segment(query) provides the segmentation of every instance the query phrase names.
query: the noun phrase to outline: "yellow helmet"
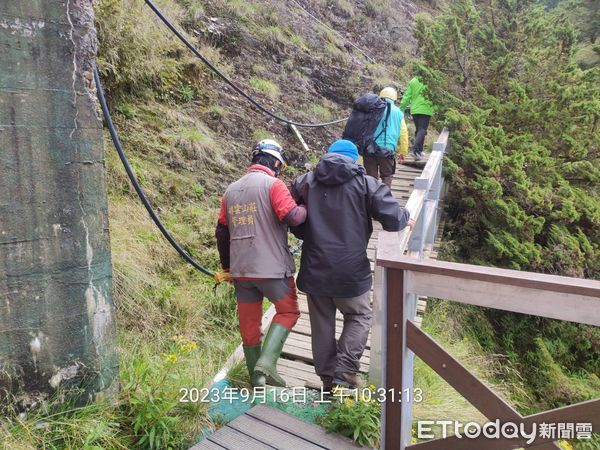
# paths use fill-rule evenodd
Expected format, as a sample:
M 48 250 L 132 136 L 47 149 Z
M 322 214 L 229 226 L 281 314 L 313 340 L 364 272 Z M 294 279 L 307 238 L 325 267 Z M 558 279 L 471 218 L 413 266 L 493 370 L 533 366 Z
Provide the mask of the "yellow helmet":
M 380 98 L 388 98 L 394 101 L 397 101 L 398 97 L 398 95 L 396 89 L 392 87 L 384 87 L 386 88 L 382 89 L 379 95 Z

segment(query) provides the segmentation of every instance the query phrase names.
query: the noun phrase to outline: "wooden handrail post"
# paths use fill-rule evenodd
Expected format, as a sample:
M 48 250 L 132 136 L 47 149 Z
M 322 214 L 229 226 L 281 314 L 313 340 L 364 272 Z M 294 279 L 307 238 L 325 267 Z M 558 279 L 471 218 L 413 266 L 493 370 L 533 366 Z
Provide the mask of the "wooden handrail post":
M 439 203 L 443 181 L 442 174 L 442 165 L 441 163 L 433 176 L 432 184 L 428 194 L 427 199 L 434 203 L 435 207 L 433 211 L 430 223 L 427 224 L 427 230 L 425 231 L 424 246 L 428 251 L 432 251 L 436 235 L 438 224 L 438 217 Z
M 416 311 L 416 296 L 407 292 L 406 274 L 405 270 L 390 269 L 386 268 L 383 273 L 383 291 L 385 322 L 383 346 L 382 352 L 384 361 L 383 374 L 384 380 L 383 385 L 386 392 L 386 400 L 382 408 L 382 449 L 391 450 L 404 450 L 411 442 L 414 353 L 408 349 L 406 335 L 407 321 L 415 319 Z
M 385 312 L 385 293 L 383 289 L 383 282 L 384 270 L 382 266 L 375 265 L 374 269 L 372 306 L 373 314 L 371 332 L 371 348 L 369 370 L 368 376 L 369 382 L 379 388 L 384 386 L 384 374 L 382 370 L 383 362 L 383 358 L 382 353 L 384 349 L 383 340 L 386 338 L 384 334 L 386 317 Z
M 419 258 L 423 258 L 423 251 L 425 240 L 425 236 L 427 229 L 427 218 L 426 209 L 422 208 L 420 213 L 416 218 L 416 223 L 412 231 L 410 240 L 408 244 L 408 251 L 412 253 L 413 252 L 417 253 Z

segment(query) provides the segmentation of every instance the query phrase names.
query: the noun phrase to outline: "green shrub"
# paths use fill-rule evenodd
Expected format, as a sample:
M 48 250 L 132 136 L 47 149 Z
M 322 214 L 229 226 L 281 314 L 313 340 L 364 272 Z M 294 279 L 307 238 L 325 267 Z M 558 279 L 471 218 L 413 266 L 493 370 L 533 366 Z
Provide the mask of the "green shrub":
M 123 101 L 117 106 L 116 111 L 123 116 L 128 119 L 132 119 L 135 117 L 136 113 L 135 107 L 130 103 Z
M 196 342 L 179 335 L 173 337 L 172 341 L 167 345 L 163 354 L 149 359 L 143 355 L 135 357 L 129 366 L 121 369 L 123 407 L 128 420 L 128 424 L 133 432 L 133 439 L 135 447 L 153 449 L 178 447 L 182 444 L 181 440 L 182 436 L 177 427 L 181 420 L 179 416 L 181 406 L 178 387 L 186 387 L 187 380 L 182 372 L 186 366 L 182 360 L 189 358 L 190 354 L 195 351 L 197 346 Z
M 179 95 L 182 101 L 188 103 L 192 101 L 196 96 L 196 92 L 194 88 L 192 86 L 188 85 L 182 85 L 179 89 Z
M 264 139 L 268 139 L 273 137 L 271 132 L 268 132 L 270 131 L 259 128 L 258 128 L 253 131 L 253 140 L 257 142 Z
M 205 188 L 200 184 L 194 184 L 196 185 L 192 186 L 192 192 L 200 199 L 204 196 L 205 192 Z
M 183 67 L 180 61 L 182 46 L 164 29 L 156 26 L 151 12 L 144 3 L 132 0 L 100 0 L 96 7 L 96 25 L 99 39 L 98 60 L 99 69 L 103 75 L 107 89 L 112 97 L 127 93 L 138 95 L 151 90 L 167 91 L 178 84 Z M 169 8 L 163 8 L 169 18 L 176 18 L 183 12 L 171 3 Z
M 262 78 L 256 77 L 252 77 L 249 82 L 252 87 L 259 91 L 263 93 L 273 100 L 277 99 L 280 95 L 280 91 L 279 87 L 270 81 Z
M 365 390 L 359 390 L 357 395 L 352 394 L 345 398 L 337 393 L 331 398 L 335 400 L 325 415 L 319 418 L 319 421 L 328 431 L 337 433 L 352 439 L 360 445 L 367 446 L 373 448 L 379 448 L 381 425 L 381 405 L 376 399 L 377 394 L 373 385 L 368 389 L 372 394 L 367 396 Z

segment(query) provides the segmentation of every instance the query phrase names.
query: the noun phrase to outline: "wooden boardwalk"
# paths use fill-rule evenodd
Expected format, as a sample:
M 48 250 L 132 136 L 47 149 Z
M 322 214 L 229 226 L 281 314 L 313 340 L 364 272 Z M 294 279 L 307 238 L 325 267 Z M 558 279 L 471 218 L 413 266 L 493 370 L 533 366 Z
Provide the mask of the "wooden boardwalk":
M 281 411 L 264 405 L 260 405 L 252 408 L 244 414 L 221 428 L 192 449 L 294 449 L 314 448 L 341 449 L 362 448 L 349 439 L 327 432 L 319 426 L 307 423 Z M 319 387 L 321 383 L 319 377 L 315 374 L 311 346 L 311 331 L 306 294 L 299 292 L 299 299 L 301 316 L 286 342 L 278 366 L 279 373 L 283 376 L 289 387 Z M 406 204 L 413 190 L 415 178 L 420 177 L 427 160 L 414 164 L 400 165 L 393 179 L 392 191 L 402 206 Z M 226 377 L 227 372 L 235 363 L 244 358 L 241 345 L 231 356 L 224 367 L 214 378 L 214 383 Z M 381 226 L 374 221 L 374 232 L 368 244 L 367 252 L 373 272 L 376 247 Z M 360 372 L 369 373 L 371 350 L 370 335 L 361 361 Z M 416 323 L 419 327 L 426 305 L 426 298 L 418 298 Z M 431 248 L 424 249 L 424 254 L 435 259 L 442 223 L 438 227 L 438 238 Z M 274 314 L 274 309 L 272 305 L 263 316 L 262 325 L 263 329 L 267 328 Z M 343 316 L 338 311 L 336 319 L 337 324 L 336 337 L 340 335 L 343 324 Z
M 349 439 L 336 434 L 328 433 L 322 428 L 316 425 L 310 424 L 277 409 L 263 405 L 258 405 L 221 428 L 201 442 L 189 450 L 197 450 L 211 449 L 216 450 L 230 449 L 235 450 L 275 449 L 288 450 L 311 450 L 332 449 L 337 450 L 366 448 L 358 445 Z
M 279 373 L 287 382 L 289 386 L 320 386 L 320 380 L 314 370 L 311 346 L 311 333 L 306 295 L 299 291 L 299 299 L 301 316 L 297 324 L 292 331 L 284 347 L 278 366 Z M 414 179 L 420 175 L 427 160 L 425 157 L 418 165 L 399 165 L 393 179 L 392 192 L 399 201 L 401 205 L 405 205 L 413 189 Z M 379 223 L 374 221 L 373 225 L 374 231 L 369 243 L 367 252 L 370 260 L 372 272 L 374 267 L 375 251 L 379 232 L 382 228 Z M 370 337 L 361 361 L 360 371 L 368 374 L 370 359 Z M 419 324 L 426 306 L 425 298 L 420 298 L 417 305 L 418 315 L 417 320 Z M 343 317 L 338 310 L 336 337 L 341 333 L 343 322 Z M 438 232 L 438 242 L 441 234 Z M 435 257 L 434 256 L 435 248 L 431 256 Z

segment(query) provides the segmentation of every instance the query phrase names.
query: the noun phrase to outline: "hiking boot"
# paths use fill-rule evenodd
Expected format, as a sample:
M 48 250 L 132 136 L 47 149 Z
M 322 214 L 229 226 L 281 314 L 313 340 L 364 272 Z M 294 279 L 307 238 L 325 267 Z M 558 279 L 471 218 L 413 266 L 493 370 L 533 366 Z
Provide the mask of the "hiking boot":
M 279 387 L 286 387 L 286 382 L 277 372 L 277 361 L 281 353 L 284 344 L 290 332 L 286 327 L 277 323 L 272 323 L 262 345 L 262 349 L 261 354 L 254 368 L 253 374 L 251 375 L 252 385 L 256 387 L 268 385 Z
M 332 377 L 321 377 L 321 383 L 314 382 L 308 381 L 304 384 L 306 388 L 318 391 L 322 391 L 325 393 L 330 393 L 334 386 Z
M 254 346 L 243 346 L 243 350 L 245 357 L 246 364 L 250 378 L 251 378 L 254 370 L 255 365 L 259 358 L 261 353 L 261 344 Z
M 336 372 L 333 380 L 333 384 L 341 386 L 350 389 L 355 389 L 360 387 L 361 381 L 357 373 L 348 373 Z
M 332 378 L 328 377 L 324 378 L 322 378 L 322 385 L 321 389 L 325 394 L 329 394 L 330 395 L 334 387 L 334 383 Z

